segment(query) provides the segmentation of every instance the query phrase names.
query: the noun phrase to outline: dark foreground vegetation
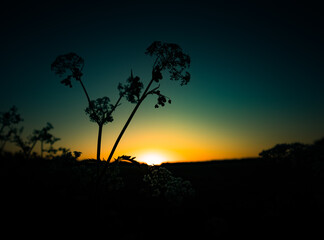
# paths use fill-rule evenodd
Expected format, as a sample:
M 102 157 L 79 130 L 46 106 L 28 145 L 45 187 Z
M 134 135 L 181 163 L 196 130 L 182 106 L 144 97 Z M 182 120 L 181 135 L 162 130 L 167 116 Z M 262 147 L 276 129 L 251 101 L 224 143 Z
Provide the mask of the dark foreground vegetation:
M 36 232 L 45 227 L 56 233 L 63 229 L 69 229 L 76 234 L 82 234 L 93 226 L 97 229 L 93 233 L 108 233 L 107 237 L 113 235 L 123 239 L 150 239 L 154 236 L 172 238 L 198 237 L 202 239 L 220 236 L 255 236 L 261 239 L 267 236 L 278 236 L 295 237 L 304 234 L 308 236 L 322 233 L 324 207 L 324 141 L 321 140 L 312 145 L 294 144 L 282 144 L 261 153 L 261 158 L 205 162 L 164 164 L 160 167 L 151 168 L 144 164 L 118 162 L 111 164 L 98 198 L 93 197 L 94 177 L 99 164 L 95 161 L 78 161 L 70 154 L 48 160 L 40 158 L 32 158 L 27 161 L 17 155 L 5 154 L 1 157 L 1 202 L 2 219 L 6 222 L 6 226 L 14 226 L 18 229 L 25 227 Z M 153 172 L 158 170 L 163 172 L 154 186 Z M 175 178 L 169 178 L 170 171 Z M 166 184 L 172 187 L 167 190 Z M 172 180 L 172 184 L 166 182 Z

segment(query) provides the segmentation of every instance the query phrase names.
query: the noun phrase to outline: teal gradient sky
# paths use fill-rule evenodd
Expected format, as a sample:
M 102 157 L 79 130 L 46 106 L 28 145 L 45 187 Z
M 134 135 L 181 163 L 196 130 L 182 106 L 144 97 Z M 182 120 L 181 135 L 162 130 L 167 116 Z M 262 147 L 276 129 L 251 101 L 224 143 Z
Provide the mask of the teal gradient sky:
M 172 99 L 172 104 L 158 109 L 153 108 L 157 100 L 153 98 L 144 102 L 121 141 L 116 154 L 125 154 L 137 156 L 148 150 L 159 152 L 167 156 L 168 161 L 189 161 L 257 156 L 263 150 L 283 142 L 297 142 L 310 143 L 324 136 L 324 97 L 323 66 L 324 60 L 323 29 L 323 17 L 318 6 L 311 2 L 284 1 L 263 3 L 263 1 L 117 1 L 71 1 L 44 3 L 25 2 L 14 4 L 2 10 L 1 61 L 0 111 L 6 111 L 15 104 L 24 119 L 23 125 L 26 135 L 50 122 L 54 125 L 53 134 L 62 139 L 57 145 L 83 152 L 83 157 L 95 157 L 97 134 L 97 125 L 90 122 L 84 112 L 87 102 L 80 85 L 74 82 L 72 90 L 62 85 L 58 77 L 51 72 L 50 66 L 56 56 L 73 51 L 85 59 L 83 82 L 87 88 L 91 99 L 107 96 L 115 103 L 118 96 L 117 87 L 119 82 L 124 82 L 130 74 L 131 68 L 146 84 L 149 80 L 153 60 L 143 53 L 154 40 L 177 43 L 190 55 L 192 61 L 190 71 L 192 78 L 188 85 L 181 87 L 179 83 L 170 81 L 166 77 L 161 84 L 161 92 Z M 103 128 L 102 157 L 106 158 L 118 134 L 134 106 L 124 101 L 114 116 L 115 121 Z

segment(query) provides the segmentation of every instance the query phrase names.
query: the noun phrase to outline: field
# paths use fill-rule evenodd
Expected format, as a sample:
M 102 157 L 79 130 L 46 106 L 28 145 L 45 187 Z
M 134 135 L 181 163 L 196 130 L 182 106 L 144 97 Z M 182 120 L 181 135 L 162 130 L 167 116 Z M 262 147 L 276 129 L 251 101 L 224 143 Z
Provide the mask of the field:
M 137 166 L 127 163 L 121 163 L 118 167 L 118 171 L 110 172 L 116 178 L 110 178 L 100 192 L 100 197 L 93 198 L 93 174 L 99 166 L 93 161 L 79 162 L 67 159 L 48 160 L 32 158 L 29 162 L 13 157 L 1 160 L 2 208 L 2 216 L 8 226 L 44 227 L 58 230 L 75 225 L 91 228 L 93 223 L 99 230 L 108 234 L 118 234 L 121 239 L 149 239 L 156 235 L 164 237 L 198 237 L 202 239 L 223 236 L 256 236 L 262 238 L 268 236 L 298 236 L 303 233 L 309 236 L 316 233 L 322 234 L 324 203 L 323 175 L 321 171 L 323 165 L 317 163 L 293 167 L 290 163 L 279 163 L 258 158 L 250 159 L 188 163 L 162 164 L 172 175 L 189 181 L 195 193 L 178 201 L 169 201 L 162 195 L 154 197 L 143 180 L 143 176 L 147 173 L 148 166 L 144 165 Z

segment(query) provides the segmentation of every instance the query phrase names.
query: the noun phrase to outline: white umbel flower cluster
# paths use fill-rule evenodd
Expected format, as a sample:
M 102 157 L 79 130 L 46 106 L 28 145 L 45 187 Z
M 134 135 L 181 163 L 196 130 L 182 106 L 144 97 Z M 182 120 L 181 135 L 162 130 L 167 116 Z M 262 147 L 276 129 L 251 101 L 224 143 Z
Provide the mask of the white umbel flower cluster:
M 180 203 L 184 200 L 185 197 L 189 197 L 194 195 L 194 190 L 191 185 L 190 181 L 185 181 L 179 177 L 174 177 L 170 171 L 164 167 L 158 166 L 153 166 L 149 168 L 149 173 L 145 175 L 143 180 L 149 185 L 150 191 L 152 197 L 163 197 L 167 200 L 171 202 Z

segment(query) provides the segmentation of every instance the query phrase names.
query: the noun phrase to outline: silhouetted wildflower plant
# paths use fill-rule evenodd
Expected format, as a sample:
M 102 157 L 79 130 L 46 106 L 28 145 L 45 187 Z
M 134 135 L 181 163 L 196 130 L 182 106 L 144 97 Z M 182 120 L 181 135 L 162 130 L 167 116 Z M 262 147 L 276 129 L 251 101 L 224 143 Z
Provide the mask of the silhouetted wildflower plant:
M 34 130 L 32 134 L 28 136 L 26 140 L 23 139 L 22 134 L 24 128 L 22 127 L 18 130 L 14 132 L 14 137 L 12 141 L 21 149 L 21 150 L 27 160 L 30 156 L 34 148 L 38 141 L 39 141 L 41 146 L 40 149 L 42 159 L 43 157 L 44 152 L 45 152 L 49 153 L 48 157 L 52 157 L 53 155 L 51 154 L 56 154 L 57 150 L 53 148 L 54 143 L 60 140 L 60 138 L 57 138 L 50 133 L 48 132 L 53 128 L 52 124 L 48 123 L 47 124 L 47 125 L 41 129 L 39 130 Z M 46 149 L 44 148 L 44 144 L 48 144 L 50 148 Z
M 140 95 L 144 85 L 143 84 L 138 76 L 134 77 L 133 74 L 132 70 L 131 72 L 131 76 L 127 79 L 126 84 L 123 84 L 119 83 L 118 88 L 119 91 L 121 96 L 125 96 L 128 101 L 132 103 L 137 103 L 140 99 Z
M 18 111 L 16 107 L 12 106 L 9 111 L 0 113 L 0 154 L 2 153 L 5 146 L 7 142 L 12 142 L 17 131 L 17 125 L 24 120 L 21 117 L 17 112 Z
M 22 122 L 23 120 L 18 112 L 17 108 L 14 105 L 9 111 L 0 113 L 0 155 L 3 151 L 6 143 L 12 143 L 16 145 L 20 150 L 25 159 L 28 159 L 32 156 L 37 156 L 37 154 L 33 151 L 37 143 L 40 142 L 40 157 L 53 158 L 56 154 L 64 148 L 55 149 L 53 145 L 61 139 L 56 137 L 50 132 L 54 128 L 52 124 L 48 122 L 44 128 L 34 130 L 30 136 L 24 137 L 22 135 L 24 128 L 22 127 L 18 127 L 18 124 Z M 75 158 L 78 158 L 81 154 L 81 152 L 75 152 Z M 62 156 L 64 153 L 62 150 Z M 46 156 L 43 154 L 46 153 Z
M 134 77 L 132 72 L 125 85 L 119 84 L 118 88 L 121 96 L 125 96 L 130 103 L 136 104 L 133 110 L 120 133 L 116 140 L 107 160 L 107 165 L 110 162 L 121 139 L 127 128 L 142 102 L 150 95 L 157 95 L 157 104 L 155 104 L 155 108 L 166 106 L 164 105 L 167 101 L 170 105 L 172 100 L 160 92 L 160 82 L 162 81 L 164 72 L 169 73 L 170 80 L 180 81 L 181 86 L 188 84 L 190 80 L 190 73 L 184 70 L 190 67 L 190 56 L 184 53 L 179 45 L 171 43 L 163 43 L 160 41 L 154 41 L 147 49 L 145 53 L 146 54 L 155 58 L 152 68 L 152 77 L 142 94 L 142 90 L 144 85 L 138 76 Z M 157 86 L 153 87 L 153 83 L 157 83 Z M 105 172 L 105 168 L 101 175 L 102 177 Z
M 172 43 L 164 43 L 160 41 L 155 41 L 147 48 L 145 54 L 154 58 L 154 62 L 152 68 L 152 75 L 151 79 L 143 92 L 144 84 L 138 76 L 134 77 L 132 69 L 130 75 L 125 84 L 121 83 L 118 84 L 119 98 L 115 105 L 110 104 L 110 99 L 107 97 L 99 98 L 95 100 L 91 100 L 81 79 L 83 75 L 82 71 L 84 66 L 84 60 L 75 53 L 70 53 L 58 56 L 52 64 L 51 69 L 58 75 L 64 79 L 60 82 L 66 86 L 72 87 L 72 78 L 80 82 L 88 101 L 88 106 L 85 110 L 86 114 L 89 115 L 91 121 L 96 122 L 99 126 L 97 150 L 97 159 L 99 164 L 100 158 L 100 152 L 102 129 L 104 124 L 114 121 L 112 115 L 122 98 L 124 97 L 131 103 L 136 104 L 115 142 L 109 155 L 105 165 L 98 177 L 97 186 L 98 190 L 100 182 L 104 181 L 108 166 L 112 159 L 116 149 L 121 139 L 127 128 L 142 102 L 150 95 L 157 95 L 157 102 L 154 106 L 155 108 L 164 107 L 167 103 L 171 104 L 171 99 L 164 94 L 159 89 L 162 81 L 167 72 L 169 80 L 180 81 L 180 86 L 187 85 L 190 80 L 190 73 L 186 71 L 190 66 L 190 56 L 184 53 L 179 45 Z M 136 161 L 128 156 L 123 156 L 115 159 L 115 165 L 122 160 Z M 176 178 L 170 178 L 170 184 L 167 186 L 180 186 Z M 166 189 L 167 195 L 173 191 Z M 98 164 L 98 171 L 100 169 Z
M 81 82 L 81 78 L 83 74 L 82 71 L 84 65 L 84 61 L 83 58 L 72 52 L 67 54 L 61 55 L 59 55 L 52 64 L 51 67 L 52 71 L 53 71 L 61 77 L 66 77 L 60 82 L 66 86 L 72 87 L 72 83 L 71 79 L 73 78 L 76 80 Z
M 90 120 L 93 122 L 95 122 L 101 125 L 103 125 L 109 122 L 113 122 L 113 118 L 110 113 L 113 107 L 114 106 L 110 104 L 110 99 L 107 97 L 102 97 L 104 98 L 100 98 L 91 101 L 91 108 L 89 107 L 87 107 L 85 111 L 87 115 L 89 115 Z
M 182 49 L 178 44 L 170 43 L 163 43 L 160 41 L 155 41 L 148 47 L 145 53 L 150 56 L 155 56 L 156 58 L 155 62 L 153 66 L 152 75 L 152 79 L 156 82 L 160 82 L 163 78 L 162 71 L 166 70 L 169 72 L 171 80 L 181 81 L 181 85 L 186 85 L 190 80 L 190 73 L 184 70 L 190 67 L 190 59 L 189 55 L 183 53 Z
M 88 102 L 88 106 L 85 110 L 86 114 L 89 115 L 90 121 L 97 123 L 99 128 L 98 134 L 97 149 L 97 160 L 100 161 L 102 131 L 103 125 L 113 121 L 112 113 L 114 112 L 120 101 L 123 96 L 122 94 L 114 105 L 110 104 L 110 99 L 107 97 L 98 98 L 95 100 L 91 100 L 89 95 L 81 79 L 83 75 L 82 71 L 84 66 L 84 60 L 79 56 L 75 53 L 72 52 L 64 55 L 59 55 L 51 65 L 51 70 L 60 77 L 65 78 L 60 82 L 66 86 L 72 87 L 72 78 L 80 82 Z

